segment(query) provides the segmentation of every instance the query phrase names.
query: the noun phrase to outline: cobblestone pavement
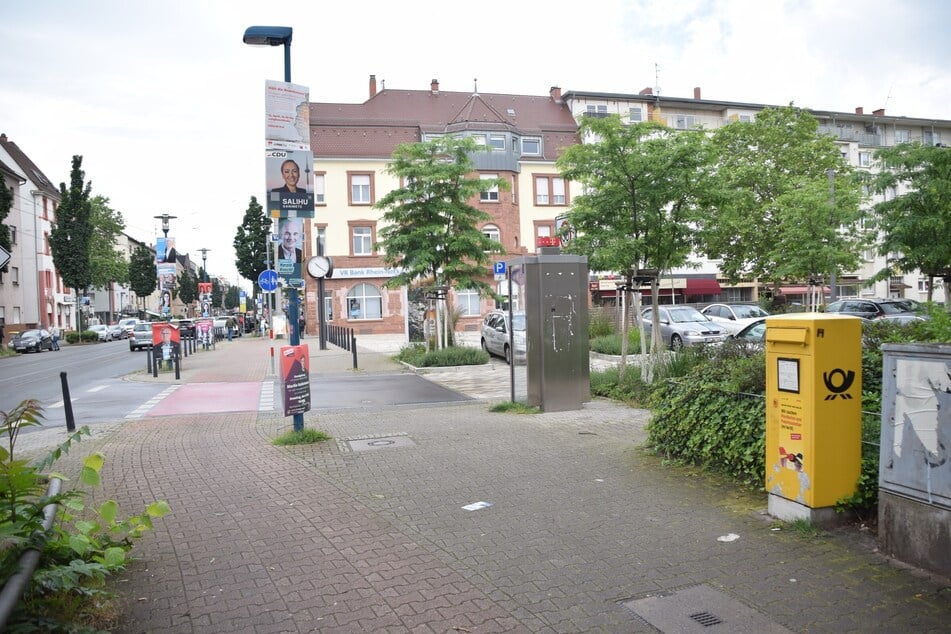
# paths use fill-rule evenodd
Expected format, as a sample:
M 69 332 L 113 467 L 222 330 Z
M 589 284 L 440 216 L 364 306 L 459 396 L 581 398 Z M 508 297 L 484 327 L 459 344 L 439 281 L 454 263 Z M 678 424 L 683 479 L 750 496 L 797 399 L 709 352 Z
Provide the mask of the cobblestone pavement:
M 308 413 L 304 424 L 330 433 L 332 442 L 277 448 L 269 440 L 290 427 L 290 418 L 255 412 L 139 419 L 116 425 L 88 442 L 107 456 L 100 497 L 114 497 L 128 513 L 155 499 L 167 499 L 174 511 L 135 547 L 138 558 L 118 583 L 125 610 L 120 632 L 611 632 L 752 631 L 741 610 L 755 611 L 774 632 L 946 632 L 951 618 L 949 581 L 890 562 L 876 553 L 872 539 L 851 531 L 809 536 L 767 518 L 764 499 L 739 493 L 712 478 L 669 467 L 636 448 L 645 438 L 646 412 L 595 399 L 579 411 L 523 415 L 490 413 L 489 403 L 506 397 L 486 389 L 480 400 L 456 404 Z M 265 342 L 251 339 L 225 345 L 191 369 L 182 381 L 270 380 Z M 384 355 L 362 354 L 360 371 L 350 370 L 344 354 L 312 350 L 312 362 L 324 372 L 404 372 Z M 427 378 L 480 389 L 506 373 L 504 367 L 485 367 L 468 374 L 432 373 Z M 660 615 L 642 608 L 646 597 L 672 598 L 674 607 Z M 696 588 L 706 589 L 713 603 L 696 604 Z M 703 627 L 697 615 L 721 620 L 717 627 Z M 681 612 L 691 612 L 693 626 L 674 619 Z

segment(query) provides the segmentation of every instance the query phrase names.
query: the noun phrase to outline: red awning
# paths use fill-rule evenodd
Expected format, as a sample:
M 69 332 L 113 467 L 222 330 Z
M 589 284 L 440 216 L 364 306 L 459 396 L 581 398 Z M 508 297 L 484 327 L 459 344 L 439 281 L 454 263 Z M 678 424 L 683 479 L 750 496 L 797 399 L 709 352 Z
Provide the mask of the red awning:
M 686 278 L 686 287 L 684 290 L 684 295 L 688 296 L 711 295 L 717 295 L 721 292 L 721 288 L 716 279 L 710 278 Z

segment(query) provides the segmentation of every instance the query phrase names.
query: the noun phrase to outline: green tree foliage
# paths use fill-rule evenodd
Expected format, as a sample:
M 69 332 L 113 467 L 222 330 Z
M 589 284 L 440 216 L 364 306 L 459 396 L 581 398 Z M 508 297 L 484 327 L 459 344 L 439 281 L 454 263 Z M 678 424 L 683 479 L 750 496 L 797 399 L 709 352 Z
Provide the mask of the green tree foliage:
M 12 208 L 13 200 L 13 196 L 12 189 L 8 188 L 0 177 L 0 247 L 4 248 L 7 252 L 12 253 L 12 246 L 9 228 L 5 222 L 4 222 Z M 7 272 L 9 264 L 5 264 L 0 268 L 0 272 Z
M 177 297 L 183 304 L 188 305 L 197 300 L 198 296 L 197 277 L 190 272 L 186 267 L 178 276 L 177 291 Z
M 256 284 L 259 274 L 266 269 L 267 244 L 272 230 L 272 220 L 266 215 L 262 206 L 257 202 L 256 197 L 252 196 L 241 225 L 237 229 L 233 244 L 236 255 L 236 267 L 242 276 Z
M 236 309 L 240 307 L 240 288 L 237 286 L 230 286 L 224 296 L 224 307 L 227 309 Z
M 755 278 L 777 283 L 783 280 L 800 280 L 834 271 L 848 270 L 857 266 L 865 238 L 859 229 L 861 190 L 831 136 L 819 136 L 817 120 L 808 112 L 790 106 L 778 109 L 766 108 L 751 122 L 735 122 L 716 130 L 712 137 L 717 163 L 717 184 L 706 201 L 707 211 L 701 218 L 699 247 L 709 258 L 722 260 L 719 271 L 732 281 Z M 835 170 L 834 206 L 827 170 Z
M 90 201 L 90 221 L 95 230 L 91 233 L 89 242 L 91 285 L 97 288 L 107 288 L 111 282 L 126 284 L 129 279 L 128 265 L 121 251 L 115 248 L 116 240 L 126 227 L 121 213 L 111 208 L 107 197 L 95 196 Z
M 947 298 L 951 279 L 951 150 L 945 147 L 925 146 L 915 143 L 898 145 L 880 150 L 876 154 L 884 168 L 875 181 L 875 190 L 882 192 L 904 185 L 907 191 L 874 206 L 881 234 L 880 253 L 890 258 L 890 264 L 904 271 L 919 269 L 931 279 L 943 279 Z M 931 285 L 929 284 L 929 302 L 931 299 Z
M 65 183 L 60 183 L 60 192 L 61 202 L 56 213 L 56 222 L 52 229 L 49 240 L 54 264 L 67 287 L 75 289 L 77 297 L 92 283 L 92 272 L 90 252 L 90 244 L 93 228 L 91 223 L 92 207 L 90 199 L 91 183 L 84 183 L 85 173 L 81 168 L 82 156 L 74 155 L 72 159 L 70 186 L 66 187 Z
M 212 306 L 219 307 L 223 307 L 223 302 L 224 290 L 221 284 L 217 279 L 212 279 Z
M 617 271 L 624 275 L 630 288 L 637 269 L 657 269 L 660 273 L 686 264 L 692 248 L 697 202 L 707 184 L 706 173 L 710 165 L 705 134 L 698 131 L 675 131 L 653 122 L 625 125 L 617 115 L 604 118 L 585 117 L 581 121 L 578 134 L 596 141 L 569 147 L 558 160 L 558 166 L 565 177 L 582 185 L 587 193 L 574 197 L 572 207 L 567 216 L 567 223 L 576 234 L 566 248 L 569 252 L 587 255 L 592 270 Z M 629 318 L 625 314 L 621 356 L 626 355 L 627 339 L 626 328 Z M 653 276 L 652 287 L 655 304 L 658 291 L 657 276 Z M 659 346 L 660 338 L 655 338 L 655 349 Z
M 139 299 L 144 300 L 157 289 L 157 277 L 156 266 L 154 261 L 155 257 L 151 250 L 144 246 L 139 246 L 133 253 L 128 267 L 130 287 Z
M 391 191 L 375 205 L 384 210 L 383 219 L 385 224 L 380 233 L 384 262 L 403 271 L 389 280 L 387 286 L 396 287 L 431 279 L 435 284 L 477 290 L 484 295 L 491 293 L 491 287 L 482 280 L 489 272 L 489 253 L 501 251 L 501 244 L 484 236 L 480 225 L 491 219 L 488 214 L 469 204 L 470 199 L 490 187 L 506 188 L 507 184 L 503 179 L 480 179 L 473 175 L 474 165 L 469 155 L 479 149 L 473 140 L 448 137 L 440 137 L 431 141 L 397 146 L 387 170 L 391 175 L 399 177 L 404 185 Z

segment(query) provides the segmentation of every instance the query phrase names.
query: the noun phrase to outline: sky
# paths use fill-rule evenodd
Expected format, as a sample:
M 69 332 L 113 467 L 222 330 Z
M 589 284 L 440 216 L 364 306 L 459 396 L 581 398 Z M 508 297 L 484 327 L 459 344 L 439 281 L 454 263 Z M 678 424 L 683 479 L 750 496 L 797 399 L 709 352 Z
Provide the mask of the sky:
M 590 5 L 562 0 L 483 0 L 477 4 L 431 0 L 268 3 L 249 0 L 37 0 L 0 3 L 0 127 L 54 183 L 68 182 L 72 155 L 80 155 L 94 195 L 106 196 L 124 218 L 128 235 L 151 244 L 161 232 L 160 213 L 174 215 L 169 235 L 176 238 L 178 249 L 200 262 L 199 248 L 207 248 L 208 273 L 239 282 L 232 243 L 252 195 L 264 199 L 264 81 L 284 79 L 283 47 L 252 47 L 242 43 L 243 30 L 252 25 L 293 26 L 292 82 L 309 87 L 311 102 L 361 103 L 367 99 L 370 74 L 388 89 L 426 90 L 435 78 L 443 91 L 471 91 L 477 79 L 479 92 L 547 95 L 551 86 L 578 91 L 636 93 L 648 86 L 669 97 L 692 97 L 696 86 L 707 99 L 841 111 L 886 109 L 887 115 L 951 120 L 951 2 L 940 0 L 678 0 L 601 0 Z

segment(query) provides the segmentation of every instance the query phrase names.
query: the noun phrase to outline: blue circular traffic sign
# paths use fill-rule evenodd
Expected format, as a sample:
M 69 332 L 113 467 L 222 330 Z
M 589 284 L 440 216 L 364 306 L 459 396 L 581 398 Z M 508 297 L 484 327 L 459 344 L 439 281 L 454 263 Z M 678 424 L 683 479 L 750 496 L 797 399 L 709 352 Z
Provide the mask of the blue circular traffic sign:
M 267 292 L 271 292 L 276 290 L 278 286 L 278 275 L 274 270 L 268 269 L 260 272 L 258 279 L 258 284 L 263 291 Z

